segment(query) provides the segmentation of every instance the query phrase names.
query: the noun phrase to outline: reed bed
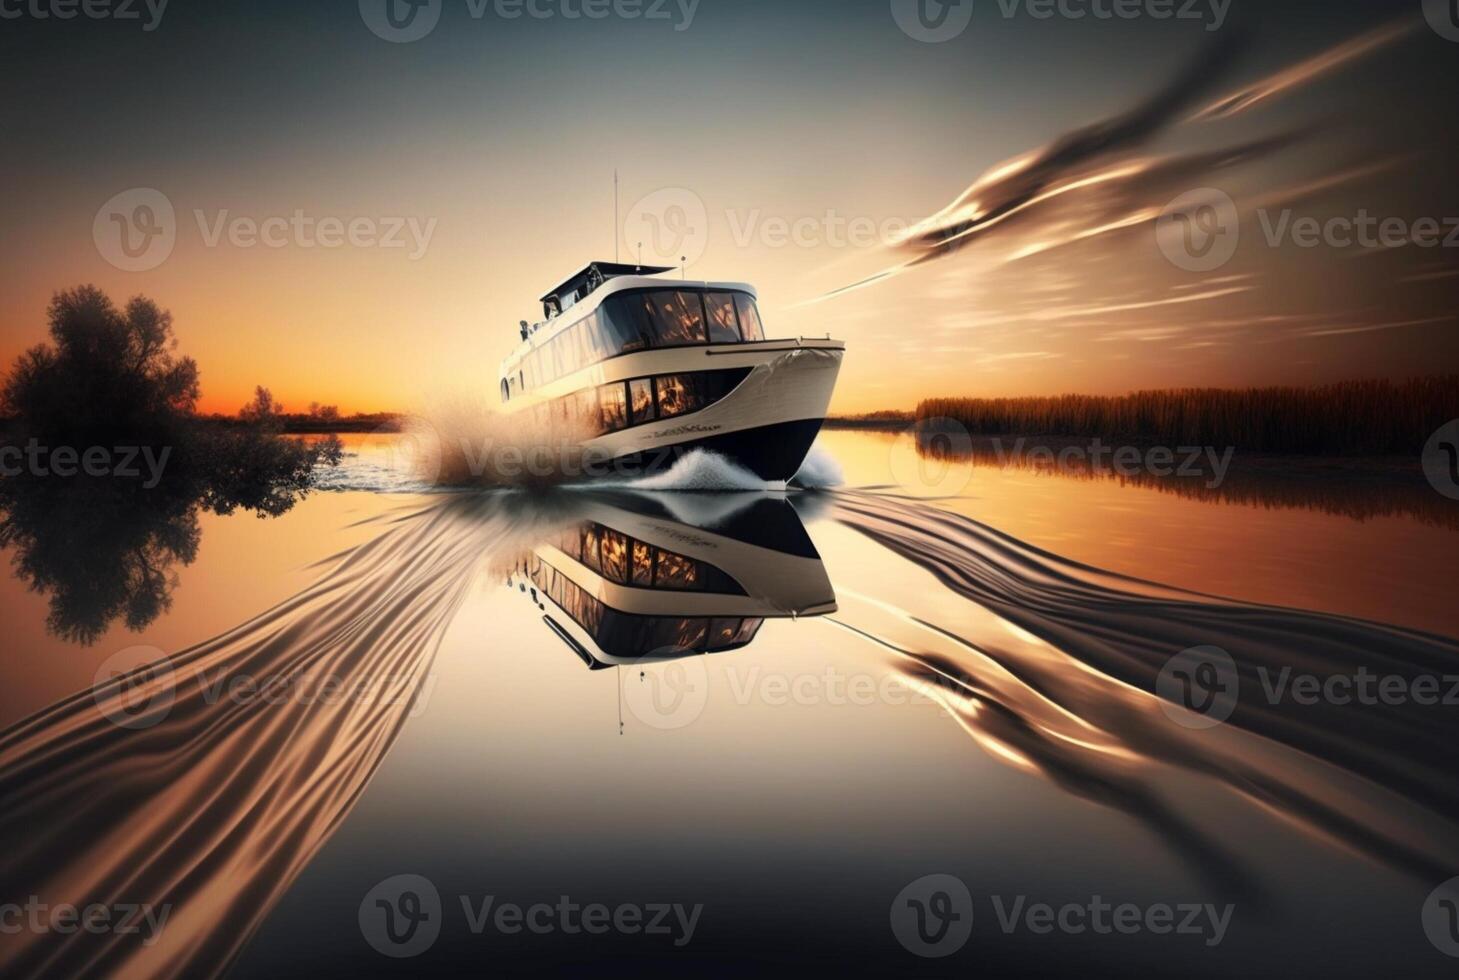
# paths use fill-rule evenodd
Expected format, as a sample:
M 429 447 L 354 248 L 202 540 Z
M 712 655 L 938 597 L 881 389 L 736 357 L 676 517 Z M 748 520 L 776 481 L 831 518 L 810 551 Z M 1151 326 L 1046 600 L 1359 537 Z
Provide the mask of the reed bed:
M 1011 398 L 935 398 L 922 401 L 915 412 L 919 429 L 934 431 L 958 424 L 974 435 L 1068 436 L 1126 440 L 1138 444 L 1165 445 L 1234 446 L 1245 452 L 1336 455 L 1407 455 L 1421 452 L 1432 434 L 1442 425 L 1459 417 L 1459 374 L 1395 382 L 1378 380 L 1344 382 L 1310 388 L 1180 389 L 1138 391 L 1122 396 L 1073 395 Z

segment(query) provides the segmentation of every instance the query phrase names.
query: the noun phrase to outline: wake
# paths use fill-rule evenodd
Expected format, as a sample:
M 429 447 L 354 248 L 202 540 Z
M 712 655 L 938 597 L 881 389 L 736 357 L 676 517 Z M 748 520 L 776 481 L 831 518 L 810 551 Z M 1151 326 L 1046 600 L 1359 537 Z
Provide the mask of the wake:
M 831 518 L 932 575 L 944 589 L 908 611 L 882 601 L 885 566 L 868 573 L 851 565 L 834 579 L 843 609 L 833 621 L 877 647 L 893 667 L 944 707 L 993 758 L 1048 779 L 1066 792 L 1127 813 L 1157 833 L 1201 875 L 1250 901 L 1259 892 L 1258 876 L 1157 790 L 1159 771 L 1172 767 L 1210 781 L 1320 839 L 1423 881 L 1441 880 L 1459 856 L 1459 756 L 1448 705 L 1319 703 L 1296 710 L 1264 699 L 1262 678 L 1290 670 L 1323 678 L 1354 676 L 1361 669 L 1413 680 L 1454 673 L 1459 645 L 1446 637 L 1334 615 L 1235 601 L 1163 586 L 1065 560 L 971 519 L 904 498 L 854 491 L 834 495 Z M 1180 651 L 1208 644 L 1227 650 L 1238 666 L 1241 697 L 1229 719 L 1217 732 L 1174 724 L 1156 688 L 1163 667 Z
M 796 507 L 816 506 L 878 547 L 877 558 L 831 569 L 842 609 L 831 621 L 862 641 L 945 708 L 991 757 L 1046 779 L 1068 794 L 1124 812 L 1161 837 L 1200 876 L 1249 899 L 1260 898 L 1262 873 L 1233 854 L 1232 841 L 1207 829 L 1189 801 L 1163 792 L 1170 769 L 1223 789 L 1318 839 L 1424 881 L 1439 880 L 1459 859 L 1459 757 L 1447 708 L 1317 706 L 1295 713 L 1264 703 L 1255 671 L 1293 667 L 1326 677 L 1366 668 L 1409 678 L 1454 672 L 1459 646 L 1443 637 L 1343 617 L 1231 601 L 1143 582 L 1062 559 L 970 519 L 916 501 L 847 490 L 796 495 Z M 22 932 L 0 945 L 0 973 L 201 976 L 223 973 L 365 790 L 429 685 L 437 648 L 477 581 L 512 568 L 522 552 L 582 520 L 590 496 L 575 492 L 540 495 L 501 491 L 443 496 L 380 519 L 378 536 L 323 563 L 317 582 L 263 615 L 134 674 L 66 698 L 0 734 L 0 837 L 8 842 L 0 873 L 3 894 L 45 896 L 52 903 L 170 906 L 168 925 L 153 947 L 118 934 Z M 1154 683 L 1169 656 L 1201 643 L 1224 646 L 1241 666 L 1243 698 L 1220 731 L 1195 731 L 1171 723 Z M 239 702 L 206 694 L 229 681 L 340 679 L 348 690 L 385 690 L 387 697 Z M 727 460 L 689 455 L 653 485 L 678 491 L 746 483 Z M 740 493 L 668 493 L 663 506 L 687 522 L 717 523 L 723 509 L 765 492 L 762 485 Z M 926 570 L 943 588 L 920 590 L 913 611 L 887 601 L 900 559 Z M 118 710 L 138 724 L 117 725 Z
M 316 583 L 260 616 L 224 634 L 54 704 L 0 734 L 0 838 L 8 842 L 0 870 L 0 895 L 44 895 L 51 903 L 134 905 L 171 911 L 165 927 L 151 946 L 134 935 L 27 931 L 0 942 L 0 975 L 213 976 L 225 972 L 268 913 L 357 801 L 423 696 L 442 637 L 480 574 L 510 568 L 519 550 L 556 525 L 546 510 L 522 511 L 502 494 L 449 498 L 383 519 L 380 535 L 327 561 Z M 284 696 L 221 697 L 238 680 Z

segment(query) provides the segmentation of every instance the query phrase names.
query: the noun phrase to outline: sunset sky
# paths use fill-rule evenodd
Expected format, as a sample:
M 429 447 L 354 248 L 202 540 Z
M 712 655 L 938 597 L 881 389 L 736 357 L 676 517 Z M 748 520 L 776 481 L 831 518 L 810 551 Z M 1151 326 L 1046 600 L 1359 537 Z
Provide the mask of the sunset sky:
M 394 44 L 373 33 L 356 2 L 173 1 L 151 31 L 142 20 L 0 19 L 0 154 L 5 263 L 0 264 L 0 354 L 6 361 L 44 336 L 44 310 L 54 290 L 91 281 L 120 301 L 142 292 L 173 312 L 181 349 L 201 363 L 206 411 L 235 411 L 261 383 L 292 409 L 316 400 L 348 411 L 411 410 L 442 397 L 492 397 L 499 363 L 546 289 L 589 260 L 631 256 L 651 231 L 644 208 L 664 224 L 657 246 L 693 253 L 689 277 L 754 282 L 770 335 L 833 335 L 849 345 L 834 412 L 910 407 L 923 395 L 1110 393 L 1141 387 L 1298 383 L 1459 370 L 1459 248 L 1304 246 L 1268 234 L 1287 217 L 1434 219 L 1459 216 L 1459 144 L 1452 135 L 1459 47 L 1426 25 L 1418 2 L 1235 3 L 1224 21 L 1043 19 L 978 0 L 968 29 L 945 43 L 922 43 L 900 29 L 888 2 L 715 0 L 665 5 L 665 18 L 569 18 L 581 0 L 542 0 L 551 18 L 475 16 L 466 0 L 441 0 L 440 24 L 419 40 Z M 1223 43 L 1234 51 L 1156 132 L 1055 174 L 1053 199 L 966 239 L 965 246 L 860 289 L 828 294 L 918 256 L 870 238 L 939 213 L 990 170 L 1145 101 Z M 1179 194 L 1209 186 L 1230 195 L 1240 212 L 1240 248 L 1219 268 L 1189 272 L 1162 254 L 1154 215 Z M 156 267 L 124 272 L 104 256 L 105 203 L 138 187 L 158 190 L 175 211 L 175 248 Z M 406 218 L 429 238 L 400 247 L 310 247 L 291 229 L 276 249 L 229 234 L 233 219 L 295 218 L 386 230 Z M 1194 120 L 1199 110 L 1256 83 L 1255 97 Z M 706 223 L 676 244 L 671 234 L 702 205 Z M 614 168 L 621 173 L 621 214 L 614 220 Z M 796 221 L 802 242 L 781 240 Z

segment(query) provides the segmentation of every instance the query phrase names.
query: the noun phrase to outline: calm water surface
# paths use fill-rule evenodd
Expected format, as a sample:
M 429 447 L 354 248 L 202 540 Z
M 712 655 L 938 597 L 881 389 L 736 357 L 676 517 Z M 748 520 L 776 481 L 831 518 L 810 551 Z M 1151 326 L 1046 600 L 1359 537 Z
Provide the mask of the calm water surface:
M 1341 678 L 1366 670 L 1414 682 L 1459 673 L 1458 524 L 1442 505 L 1400 490 L 1311 491 L 1257 481 L 1220 492 L 922 458 L 904 436 L 831 432 L 820 446 L 845 472 L 835 491 L 721 495 L 603 491 L 419 493 L 383 477 L 389 446 L 360 437 L 340 491 L 312 496 L 280 519 L 202 517 L 195 559 L 161 568 L 154 552 L 94 573 L 157 583 L 166 607 L 135 633 L 114 622 L 89 646 L 61 640 L 65 617 L 87 614 L 14 576 L 5 581 L 7 681 L 0 693 L 5 895 L 170 906 L 166 926 L 150 946 L 133 937 L 23 933 L 1 957 L 18 974 L 342 976 L 448 971 L 726 974 L 765 964 L 926 975 L 1150 972 L 1365 975 L 1401 964 L 1406 975 L 1448 976 L 1441 886 L 1459 870 L 1457 705 L 1300 703 L 1264 690 L 1282 672 Z M 1161 673 L 1182 650 L 1221 648 L 1238 677 L 1226 707 L 1162 701 Z M 1042 925 L 1030 908 L 1101 903 L 1138 908 L 1139 929 Z M 666 911 L 667 930 L 582 929 L 583 906 Z M 502 906 L 540 907 L 534 929 L 493 917 Z M 153 661 L 125 690 L 96 678 Z M 940 884 L 913 884 L 933 874 L 959 878 L 967 897 Z M 1159 929 L 1165 905 L 1191 929 Z

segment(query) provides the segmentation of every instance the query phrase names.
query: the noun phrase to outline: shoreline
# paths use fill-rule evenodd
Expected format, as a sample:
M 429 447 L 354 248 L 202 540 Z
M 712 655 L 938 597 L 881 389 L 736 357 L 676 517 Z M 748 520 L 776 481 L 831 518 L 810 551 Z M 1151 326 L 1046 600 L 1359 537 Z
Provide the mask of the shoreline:
M 1353 454 L 1246 451 L 1235 445 L 1231 463 L 1232 472 L 1261 476 L 1349 481 L 1391 481 L 1395 476 L 1422 484 L 1425 480 L 1420 457 L 1403 454 Z M 986 464 L 1028 467 L 1030 454 L 1057 456 L 1066 451 L 1089 452 L 1093 446 L 1102 446 L 1106 454 L 1128 446 L 1144 452 L 1166 446 L 1178 450 L 1174 443 L 1103 435 L 1071 436 L 1031 433 L 1006 433 L 998 435 L 970 435 L 967 443 L 956 447 L 932 446 L 932 454 L 971 459 Z M 323 435 L 387 434 L 400 432 L 403 416 L 382 416 L 326 422 L 304 418 L 284 419 L 282 432 L 287 435 Z M 824 431 L 846 431 L 902 435 L 917 428 L 917 421 L 890 416 L 827 418 L 823 424 Z M 241 424 L 236 419 L 203 416 L 197 420 L 204 425 L 232 426 Z M 0 443 L 14 432 L 14 420 L 0 419 Z M 924 441 L 935 440 L 943 431 L 932 429 L 919 433 Z
M 1243 452 L 1239 445 L 1233 447 L 1232 470 L 1260 475 L 1320 477 L 1330 479 L 1376 479 L 1401 475 L 1423 481 L 1422 461 L 1419 457 L 1402 454 L 1350 454 L 1279 452 Z M 1107 452 L 1130 446 L 1143 452 L 1166 446 L 1177 448 L 1174 443 L 1104 435 L 1074 436 L 1014 432 L 995 435 L 969 435 L 967 443 L 950 452 L 943 448 L 939 453 L 954 458 L 972 458 L 979 461 L 1013 465 L 1035 453 L 1056 455 L 1067 450 L 1088 451 L 1097 444 Z M 826 419 L 823 430 L 881 432 L 900 436 L 915 429 L 918 423 L 890 418 L 867 419 Z M 941 430 L 933 429 L 919 433 L 924 441 L 945 433 Z

